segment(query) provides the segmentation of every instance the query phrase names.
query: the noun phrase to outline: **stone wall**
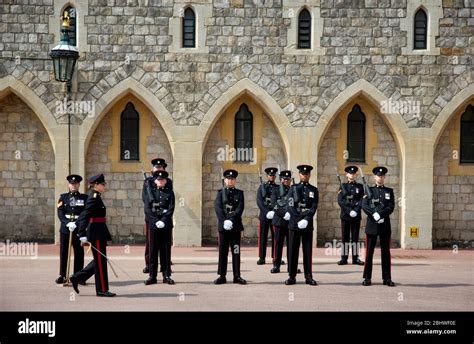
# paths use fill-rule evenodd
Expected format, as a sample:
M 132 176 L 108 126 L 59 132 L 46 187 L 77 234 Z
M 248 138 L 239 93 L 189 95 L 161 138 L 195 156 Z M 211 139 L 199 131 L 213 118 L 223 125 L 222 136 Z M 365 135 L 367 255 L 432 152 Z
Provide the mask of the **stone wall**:
M 107 216 L 108 226 L 114 242 L 140 242 L 144 240 L 144 214 L 142 198 L 143 177 L 140 171 L 134 172 L 118 172 L 113 170 L 108 154 L 109 147 L 112 143 L 112 130 L 110 123 L 111 114 L 107 114 L 97 128 L 90 142 L 86 160 L 86 177 L 104 172 L 108 186 L 103 198 L 107 208 Z M 151 116 L 152 128 L 151 136 L 147 137 L 147 148 L 146 153 L 147 159 L 144 165 L 150 167 L 149 160 L 158 157 L 164 158 L 168 164 L 167 170 L 173 171 L 171 150 L 165 134 L 157 119 Z M 149 116 L 149 114 L 140 114 L 140 116 Z
M 310 7 L 318 7 L 323 25 L 320 44 L 325 53 L 321 56 L 309 53 L 285 54 L 291 22 L 295 20 L 283 7 L 282 0 L 207 0 L 193 1 L 211 9 L 212 16 L 206 19 L 199 36 L 206 36 L 205 44 L 210 53 L 171 53 L 172 38 L 169 26 L 178 22 L 173 19 L 174 7 L 186 5 L 174 0 L 87 0 L 87 13 L 78 12 L 87 28 L 87 52 L 80 46 L 82 53 L 77 72 L 77 99 L 96 100 L 122 80 L 130 76 L 150 89 L 168 109 L 179 125 L 198 125 L 210 107 L 225 90 L 244 77 L 248 78 L 265 89 L 278 103 L 294 126 L 314 126 L 326 107 L 341 91 L 361 78 L 370 82 L 389 98 L 407 100 L 420 100 L 421 114 L 406 113 L 402 116 L 410 127 L 430 127 L 440 111 L 453 96 L 473 81 L 471 72 L 474 38 L 474 8 L 469 1 L 455 0 L 432 0 L 442 7 L 439 19 L 434 12 L 428 14 L 440 33 L 435 42 L 439 55 L 404 54 L 407 43 L 407 33 L 414 25 L 408 25 L 413 19 L 405 0 L 315 0 L 304 3 Z M 58 29 L 49 24 L 55 5 L 52 0 L 3 1 L 0 8 L 0 77 L 12 75 L 34 90 L 46 105 L 52 109 L 59 85 L 51 77 L 52 63 L 47 54 L 55 41 L 60 41 Z
M 326 242 L 341 238 L 340 206 L 337 203 L 337 193 L 339 186 L 335 173 L 335 169 L 338 164 L 337 158 L 343 156 L 343 152 L 338 152 L 336 146 L 336 140 L 341 136 L 341 131 L 340 118 L 336 118 L 326 134 L 320 148 L 318 161 L 319 165 L 317 170 L 318 176 L 318 187 L 320 194 L 320 201 L 317 213 L 318 237 L 318 245 L 321 246 Z M 378 115 L 373 117 L 373 124 L 374 130 L 377 136 L 377 147 L 371 149 L 365 161 L 373 160 L 379 165 L 385 166 L 389 169 L 389 173 L 386 178 L 386 185 L 394 189 L 395 198 L 397 200 L 394 212 L 391 216 L 392 232 L 392 245 L 396 246 L 400 246 L 399 208 L 398 201 L 400 196 L 399 183 L 400 166 L 395 141 L 389 129 Z M 360 233 L 360 238 L 365 238 L 364 229 L 367 215 L 363 214 Z M 374 180 L 371 171 L 368 174 L 367 167 L 363 167 L 370 186 L 374 184 Z M 344 166 L 339 166 L 338 169 L 342 179 L 345 180 L 345 174 L 341 172 Z M 362 183 L 359 172 L 359 182 Z
M 434 154 L 434 183 L 433 206 L 433 246 L 446 246 L 455 243 L 470 244 L 471 246 L 474 239 L 474 175 L 455 175 L 449 171 L 448 165 L 452 161 L 454 148 L 450 142 L 450 130 L 454 129 L 458 123 L 455 119 L 452 119 L 440 138 Z
M 10 94 L 0 100 L 0 240 L 30 240 L 49 241 L 54 238 L 54 222 L 56 201 L 54 197 L 54 154 L 52 144 L 44 127 L 33 111 L 20 99 L 16 95 Z M 67 181 L 64 179 L 64 189 L 67 190 Z
M 202 205 L 202 237 L 203 243 L 217 243 L 217 220 L 214 208 L 214 201 L 218 190 L 222 188 L 221 178 L 221 169 L 224 163 L 217 161 L 217 150 L 229 144 L 226 139 L 222 139 L 221 132 L 221 119 L 215 125 L 206 144 L 203 157 L 203 169 L 202 186 L 203 190 Z M 257 172 L 253 174 L 247 173 L 239 173 L 237 180 L 237 188 L 244 190 L 245 204 L 245 210 L 243 215 L 244 235 L 244 241 L 248 243 L 256 243 L 258 237 L 257 233 L 258 223 L 258 208 L 256 204 L 256 192 L 259 186 L 259 180 Z M 286 168 L 286 159 L 284 146 L 278 133 L 275 127 L 269 118 L 264 115 L 263 120 L 263 129 L 261 135 L 262 144 L 263 148 L 266 152 L 266 156 L 262 163 L 263 168 L 271 166 Z M 238 163 L 232 166 L 239 171 Z

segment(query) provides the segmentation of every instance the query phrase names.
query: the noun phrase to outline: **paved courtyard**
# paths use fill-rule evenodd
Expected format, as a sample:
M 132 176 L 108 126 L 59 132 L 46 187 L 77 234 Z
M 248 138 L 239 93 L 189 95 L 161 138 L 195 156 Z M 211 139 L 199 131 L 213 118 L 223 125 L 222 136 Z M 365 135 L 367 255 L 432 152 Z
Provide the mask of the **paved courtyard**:
M 474 311 L 474 251 L 428 250 L 392 249 L 392 275 L 397 287 L 391 288 L 381 285 L 380 251 L 377 247 L 374 263 L 373 286 L 367 287 L 361 286 L 363 267 L 353 265 L 337 266 L 338 256 L 327 255 L 322 247 L 314 251 L 313 267 L 314 277 L 320 284 L 315 287 L 306 286 L 302 275 L 298 275 L 298 285 L 285 286 L 283 282 L 287 277 L 285 264 L 280 274 L 270 274 L 271 265 L 268 256 L 266 265 L 256 266 L 257 252 L 253 247 L 242 247 L 242 275 L 250 283 L 245 286 L 230 284 L 216 286 L 211 283 L 217 276 L 217 251 L 216 247 L 190 248 L 173 248 L 173 277 L 176 282 L 175 286 L 160 284 L 148 286 L 142 284 L 147 275 L 142 273 L 144 246 L 109 246 L 109 256 L 117 267 L 118 278 L 114 277 L 109 267 L 110 290 L 118 294 L 116 298 L 99 298 L 95 296 L 94 279 L 90 279 L 88 285 L 80 287 L 80 295 L 76 295 L 70 287 L 57 286 L 54 282 L 58 269 L 58 245 L 39 245 L 37 258 L 4 255 L 0 257 L 0 311 L 102 311 L 106 310 L 121 311 L 257 311 Z M 230 259 L 228 277 L 232 277 Z M 91 256 L 90 252 L 86 257 L 86 264 Z

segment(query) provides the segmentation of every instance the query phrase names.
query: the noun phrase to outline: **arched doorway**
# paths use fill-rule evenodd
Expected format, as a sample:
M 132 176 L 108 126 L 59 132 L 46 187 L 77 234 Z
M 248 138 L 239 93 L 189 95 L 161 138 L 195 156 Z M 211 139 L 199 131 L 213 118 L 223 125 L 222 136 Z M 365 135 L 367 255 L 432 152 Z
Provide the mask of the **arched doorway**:
M 55 157 L 52 143 L 46 129 L 34 111 L 21 99 L 14 93 L 8 92 L 0 100 L 0 169 L 1 173 L 0 186 L 0 235 L 1 239 L 19 240 L 54 241 L 55 206 L 56 202 L 54 186 L 55 182 Z

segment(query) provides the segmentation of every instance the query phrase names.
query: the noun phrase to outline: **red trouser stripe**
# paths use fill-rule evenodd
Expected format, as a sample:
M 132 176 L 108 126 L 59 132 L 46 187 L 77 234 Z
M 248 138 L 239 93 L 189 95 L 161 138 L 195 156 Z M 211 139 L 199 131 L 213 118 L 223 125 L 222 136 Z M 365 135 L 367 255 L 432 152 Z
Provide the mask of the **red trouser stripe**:
M 272 257 L 273 259 L 273 263 L 275 263 L 277 254 L 277 237 L 276 226 L 273 226 L 274 236 L 273 235 L 274 241 L 273 239 L 274 243 L 274 248 L 273 253 L 274 251 L 274 256 Z
M 260 221 L 259 219 L 258 228 L 258 233 L 257 231 L 258 237 L 258 247 L 259 253 L 258 253 L 260 256 Z
M 99 271 L 101 286 L 101 288 L 103 292 L 106 292 L 105 287 L 104 277 L 103 273 L 102 260 L 102 256 L 98 253 L 97 252 L 98 262 Z M 96 241 L 97 245 L 97 248 L 98 252 L 101 252 L 100 245 L 100 241 L 98 240 Z

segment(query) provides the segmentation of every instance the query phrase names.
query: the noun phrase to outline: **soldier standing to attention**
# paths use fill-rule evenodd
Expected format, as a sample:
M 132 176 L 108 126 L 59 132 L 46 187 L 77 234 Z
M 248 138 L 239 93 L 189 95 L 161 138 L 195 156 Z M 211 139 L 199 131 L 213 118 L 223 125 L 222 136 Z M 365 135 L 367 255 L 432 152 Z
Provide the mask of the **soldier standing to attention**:
M 247 284 L 246 280 L 243 279 L 240 274 L 240 251 L 241 233 L 244 229 L 242 222 L 242 216 L 244 209 L 244 191 L 235 188 L 236 180 L 238 173 L 236 170 L 231 169 L 224 171 L 223 176 L 224 180 L 222 189 L 218 191 L 215 201 L 215 210 L 218 220 L 219 250 L 218 272 L 219 277 L 214 282 L 214 284 L 222 284 L 226 283 L 227 264 L 228 252 L 230 247 L 232 253 L 233 283 L 242 284 Z
M 150 267 L 149 278 L 145 281 L 145 285 L 157 284 L 158 260 L 158 253 L 160 256 L 160 261 L 162 269 L 163 283 L 174 284 L 174 280 L 171 277 L 170 265 L 169 262 L 171 260 L 169 247 L 171 240 L 171 233 L 173 226 L 173 216 L 175 204 L 175 197 L 174 193 L 170 188 L 166 187 L 168 175 L 167 171 L 157 171 L 153 174 L 155 187 L 152 189 L 151 200 L 146 199 L 145 208 L 146 219 L 150 227 L 149 239 L 150 237 Z
M 274 214 L 272 222 L 275 232 L 275 243 L 273 267 L 270 273 L 279 273 L 282 260 L 283 249 L 285 238 L 288 246 L 288 228 L 290 216 L 288 209 L 288 195 L 291 185 L 291 170 L 280 171 L 279 177 L 280 176 L 281 183 L 277 189 L 272 194 L 272 204 L 274 207 Z M 287 258 L 288 256 L 288 247 L 287 248 Z
M 379 166 L 374 168 L 372 172 L 375 176 L 376 186 L 368 188 L 364 178 L 365 195 L 362 202 L 362 207 L 367 216 L 367 222 L 365 230 L 366 236 L 366 261 L 364 269 L 362 286 L 371 286 L 373 256 L 378 236 L 380 237 L 381 257 L 382 274 L 383 284 L 392 287 L 396 285 L 391 279 L 391 262 L 390 247 L 391 233 L 390 214 L 394 211 L 395 203 L 393 189 L 384 186 L 385 176 L 388 171 L 386 167 Z
M 341 260 L 336 264 L 340 265 L 344 265 L 348 264 L 349 246 L 352 246 L 352 264 L 360 265 L 364 265 L 364 262 L 359 259 L 359 254 L 358 247 L 361 218 L 362 199 L 364 194 L 363 185 L 356 182 L 358 167 L 354 166 L 348 166 L 345 168 L 346 176 L 348 181 L 346 183 L 342 183 L 338 174 L 338 176 L 340 183 L 340 189 L 338 193 L 338 203 L 341 209 L 340 216 L 341 220 L 342 242 L 342 249 Z
M 142 190 L 142 199 L 146 208 L 146 200 L 148 192 L 148 188 L 153 190 L 153 181 L 154 179 L 153 174 L 157 171 L 165 171 L 167 166 L 166 160 L 159 158 L 151 160 L 152 169 L 151 176 L 145 178 Z M 143 269 L 143 273 L 149 274 L 149 234 L 150 228 L 145 215 L 145 264 L 145 268 Z M 173 186 L 171 178 L 167 178 L 167 182 L 166 184 L 167 188 L 173 191 Z M 170 252 L 169 253 L 169 257 L 171 257 L 171 248 L 172 240 L 171 240 L 168 248 Z M 149 200 L 152 197 L 148 197 Z M 170 265 L 172 264 L 170 260 Z
M 267 182 L 263 183 L 260 175 L 260 180 L 261 184 L 258 189 L 256 197 L 258 207 L 260 211 L 259 214 L 259 227 L 258 236 L 259 258 L 257 264 L 261 265 L 265 264 L 268 236 L 268 232 L 271 231 L 272 257 L 274 259 L 274 242 L 275 240 L 272 225 L 272 221 L 274 213 L 271 201 L 272 194 L 278 191 L 278 185 L 275 184 L 276 173 L 278 169 L 274 167 L 270 167 L 265 169 L 267 176 Z
M 313 222 L 313 218 L 317 209 L 319 196 L 318 189 L 309 183 L 313 167 L 309 165 L 300 165 L 296 167 L 299 171 L 300 183 L 292 186 L 289 192 L 289 197 L 288 210 L 290 214 L 289 227 L 289 278 L 285 282 L 286 285 L 292 285 L 296 283 L 297 268 L 298 262 L 300 242 L 303 250 L 303 260 L 306 283 L 312 286 L 316 286 L 317 282 L 313 279 L 312 272 L 312 260 Z

